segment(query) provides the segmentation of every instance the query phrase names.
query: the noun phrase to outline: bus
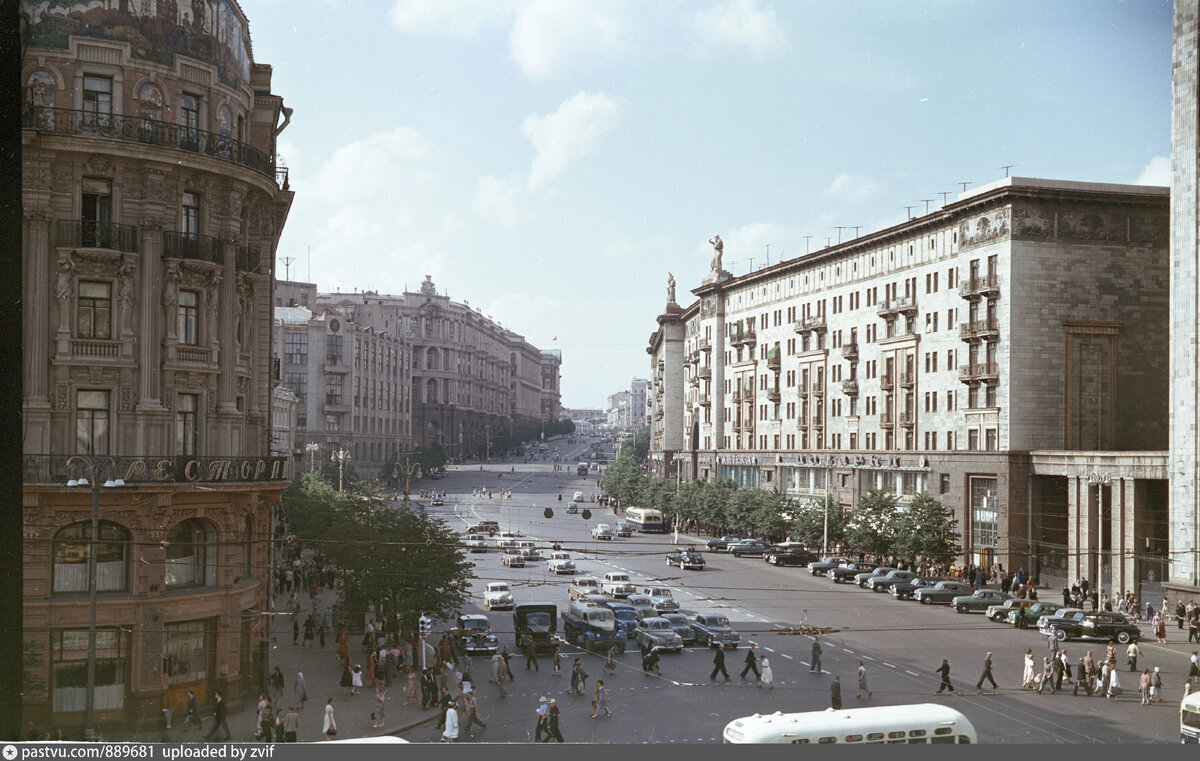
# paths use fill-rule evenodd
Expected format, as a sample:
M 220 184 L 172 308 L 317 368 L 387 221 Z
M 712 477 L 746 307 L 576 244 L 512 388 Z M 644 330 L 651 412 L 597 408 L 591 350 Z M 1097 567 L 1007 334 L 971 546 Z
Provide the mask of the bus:
M 823 744 L 973 744 L 979 742 L 974 727 L 962 713 L 945 705 L 926 703 L 793 713 L 756 714 L 734 720 L 724 727 L 723 740 L 726 744 L 758 743 Z
M 588 475 L 588 470 L 589 466 L 587 462 L 579 462 L 577 465 L 577 475 L 584 476 Z
M 644 533 L 663 533 L 665 529 L 662 511 L 651 508 L 631 507 L 625 510 L 624 519 L 633 526 L 635 530 Z
M 1200 692 L 1192 692 L 1182 700 L 1180 707 L 1180 727 L 1181 743 L 1188 744 L 1195 744 L 1200 743 Z

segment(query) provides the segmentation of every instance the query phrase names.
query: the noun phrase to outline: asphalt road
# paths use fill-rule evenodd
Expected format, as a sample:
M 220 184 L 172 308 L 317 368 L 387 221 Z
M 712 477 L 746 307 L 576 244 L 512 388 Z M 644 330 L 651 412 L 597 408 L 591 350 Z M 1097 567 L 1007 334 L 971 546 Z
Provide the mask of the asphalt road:
M 945 606 L 925 606 L 812 576 L 806 568 L 775 568 L 760 559 L 705 552 L 707 569 L 686 572 L 664 563 L 664 554 L 675 546 L 671 534 L 593 541 L 589 532 L 596 523 L 617 521 L 611 510 L 589 502 L 591 520 L 564 512 L 574 490 L 597 495 L 596 472 L 580 478 L 574 468 L 583 445 L 570 446 L 561 439 L 550 441 L 551 462 L 511 462 L 457 467 L 433 486 L 448 493 L 445 506 L 428 508 L 459 529 L 479 519 L 491 519 L 546 546 L 557 540 L 576 560 L 579 575 L 603 576 L 609 570 L 626 570 L 635 581 L 670 585 L 684 613 L 717 612 L 725 614 L 741 634 L 742 646 L 726 655 L 731 681 L 709 681 L 713 651 L 699 646 L 661 657 L 661 677 L 645 676 L 633 642 L 612 677 L 603 675 L 601 657 L 584 654 L 590 694 L 598 677 L 606 680 L 614 717 L 589 718 L 591 698 L 567 695 L 570 662 L 578 650 L 563 646 L 567 667 L 561 677 L 551 676 L 548 657 L 540 660 L 540 670 L 527 672 L 522 655 L 513 657 L 515 680 L 507 684 L 508 698 L 499 699 L 497 686 L 486 683 L 487 661 L 477 656 L 472 665 L 486 731 L 476 731 L 474 741 L 521 742 L 531 740 L 539 696 L 556 697 L 562 714 L 561 727 L 567 742 L 720 742 L 722 728 L 732 719 L 752 714 L 827 709 L 834 675 L 841 677 L 844 707 L 944 701 L 969 717 L 983 743 L 1178 743 L 1178 708 L 1191 649 L 1172 628 L 1166 647 L 1143 640 L 1140 667 L 1162 667 L 1165 695 L 1162 704 L 1141 707 L 1136 675 L 1124 668 L 1124 648 L 1118 649 L 1123 697 L 1118 701 L 1071 695 L 1070 687 L 1053 696 L 1019 688 L 1023 652 L 1030 647 L 1039 666 L 1047 648 L 1046 638 L 1031 630 L 1021 631 L 985 620 L 982 614 L 959 614 Z M 473 601 L 464 612 L 483 612 L 482 589 L 486 581 L 509 581 L 518 602 L 549 600 L 566 607 L 571 576 L 546 574 L 544 561 L 511 570 L 501 565 L 499 551 L 470 554 L 476 570 Z M 771 629 L 805 623 L 836 629 L 823 638 L 822 673 L 810 673 L 811 638 L 773 633 Z M 752 676 L 740 678 L 748 642 L 771 661 L 775 689 L 758 688 Z M 985 652 L 991 650 L 999 689 L 993 694 L 975 693 Z M 513 645 L 511 614 L 505 610 L 488 614 L 502 644 Z M 947 658 L 958 695 L 936 696 L 939 677 L 933 671 Z M 857 662 L 865 664 L 872 696 L 855 699 Z M 1065 643 L 1071 662 L 1091 648 L 1102 658 L 1105 643 Z M 440 733 L 431 724 L 404 735 L 413 742 L 436 741 Z M 557 448 L 564 470 L 555 472 L 551 461 Z M 491 496 L 471 496 L 476 486 L 491 490 Z M 552 520 L 543 517 L 545 506 L 555 510 Z

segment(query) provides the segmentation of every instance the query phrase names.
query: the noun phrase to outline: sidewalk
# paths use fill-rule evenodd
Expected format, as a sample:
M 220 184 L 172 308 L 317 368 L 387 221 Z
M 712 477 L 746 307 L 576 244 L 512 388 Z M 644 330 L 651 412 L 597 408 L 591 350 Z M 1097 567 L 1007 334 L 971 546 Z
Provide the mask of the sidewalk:
M 402 686 L 396 682 L 386 691 L 385 728 L 374 728 L 370 717 L 375 705 L 374 689 L 364 685 L 359 696 L 343 695 L 340 685 L 341 668 L 336 656 L 336 638 L 329 636 L 323 649 L 315 637 L 313 648 L 303 647 L 303 634 L 296 646 L 292 644 L 291 616 L 278 613 L 274 619 L 270 668 L 278 666 L 285 675 L 286 685 L 280 704 L 284 711 L 294 701 L 296 676 L 299 671 L 304 674 L 308 699 L 305 709 L 299 711 L 300 725 L 297 735 L 298 742 L 315 742 L 323 740 L 322 730 L 325 706 L 328 698 L 333 697 L 338 740 L 403 733 L 423 724 L 436 722 L 438 713 L 431 709 L 421 710 L 419 697 L 405 706 Z M 174 742 L 204 742 L 204 736 L 214 727 L 210 706 L 201 708 L 202 727 L 192 725 L 186 733 L 183 713 L 174 713 L 169 731 L 161 721 L 135 732 L 104 733 L 105 741 Z M 257 693 L 247 693 L 239 701 L 226 696 L 229 709 L 227 719 L 233 742 L 252 742 L 257 728 Z M 349 645 L 351 663 L 365 665 L 366 658 L 359 641 L 352 639 Z M 283 611 L 288 595 L 282 594 L 276 598 L 276 610 Z M 335 593 L 327 588 L 321 588 L 322 601 L 332 601 Z M 306 594 L 302 598 L 303 609 L 310 609 Z M 224 732 L 218 730 L 215 737 L 223 738 Z

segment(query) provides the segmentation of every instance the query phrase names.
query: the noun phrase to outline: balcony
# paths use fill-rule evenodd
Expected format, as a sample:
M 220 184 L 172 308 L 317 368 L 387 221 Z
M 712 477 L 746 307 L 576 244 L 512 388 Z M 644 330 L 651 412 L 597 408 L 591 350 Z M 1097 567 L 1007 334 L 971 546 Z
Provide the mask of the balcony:
M 824 332 L 827 328 L 826 316 L 822 313 L 804 317 L 800 320 L 793 323 L 793 328 L 795 332 L 800 333 L 810 331 Z
M 780 390 L 777 386 L 767 390 L 766 395 L 769 402 L 779 402 L 781 398 L 781 394 Z
M 56 246 L 79 248 L 100 248 L 132 253 L 138 252 L 140 246 L 137 226 L 90 220 L 59 220 L 56 226 Z
M 183 362 L 201 364 L 215 364 L 213 348 L 206 347 L 187 345 L 178 345 L 176 348 L 176 361 Z
M 813 416 L 811 423 L 813 429 L 823 430 L 823 418 L 820 416 Z
M 998 364 L 994 362 L 984 363 L 969 364 L 959 368 L 959 373 L 960 381 L 965 382 L 969 382 L 998 379 Z
M 894 428 L 896 423 L 894 414 L 886 411 L 880 415 L 880 426 L 884 428 Z
M 712 375 L 712 368 L 709 364 L 699 368 L 699 377 L 703 379 L 711 379 Z
M 881 388 L 891 388 L 895 386 L 895 375 L 892 373 L 885 373 L 881 375 Z
M 910 388 L 915 384 L 915 373 L 907 372 L 899 375 L 899 384 L 901 387 Z
M 217 238 L 210 236 L 170 231 L 162 233 L 163 241 L 163 257 L 205 261 L 219 264 L 223 264 L 223 242 Z
M 993 295 L 999 293 L 997 275 L 990 275 L 982 277 L 970 278 L 960 283 L 960 295 L 966 298 L 973 300 L 986 295 Z
M 781 369 L 781 358 L 779 352 L 775 352 L 768 355 L 766 362 L 768 369 L 777 372 Z
M 859 357 L 859 347 L 857 343 L 851 343 L 842 345 L 842 355 L 845 360 L 853 362 L 857 361 Z
M 918 310 L 916 300 L 914 296 L 906 296 L 891 299 L 881 303 L 879 307 L 878 313 L 881 318 L 885 318 L 899 314 L 915 314 Z
M 239 246 L 237 251 L 236 264 L 237 270 L 241 272 L 258 272 L 261 262 L 261 250 L 257 248 L 252 249 L 248 246 Z
M 699 340 L 698 346 L 699 350 L 704 351 L 711 351 L 711 340 L 708 338 L 703 338 Z
M 74 358 L 97 359 L 116 359 L 119 355 L 121 345 L 119 341 L 111 340 L 91 340 L 71 339 L 70 344 L 70 355 Z
M 155 146 L 209 156 L 229 161 L 271 178 L 279 186 L 286 189 L 288 181 L 286 168 L 278 167 L 272 155 L 250 145 L 227 136 L 187 127 L 183 125 L 131 116 L 36 106 L 26 106 L 22 118 L 22 127 L 43 134 L 112 140 L 134 144 Z
M 858 381 L 855 379 L 846 379 L 842 381 L 842 390 L 844 394 L 852 396 L 858 395 L 859 391 Z
M 916 417 L 915 413 L 905 411 L 899 413 L 899 425 L 910 428 L 914 426 Z
M 735 325 L 731 327 L 730 338 L 730 342 L 733 346 L 744 344 L 752 346 L 756 344 L 756 332 L 752 329 L 745 329 Z
M 809 388 L 805 385 L 801 385 L 798 389 L 797 393 L 800 398 L 805 399 L 809 397 Z
M 809 426 L 809 419 L 805 415 L 797 419 L 797 423 L 799 428 L 804 430 L 808 430 Z
M 814 397 L 823 397 L 825 392 L 823 382 L 820 382 L 812 387 L 811 392 Z
M 999 337 L 999 332 L 998 319 L 994 318 L 985 320 L 963 323 L 960 327 L 960 339 L 964 341 L 970 341 L 984 339 L 991 337 Z
M 325 359 L 325 372 L 341 374 L 348 374 L 350 371 L 350 367 L 342 354 L 334 354 L 332 355 L 327 355 Z
M 703 407 L 711 407 L 711 399 L 706 397 L 699 400 L 699 405 Z

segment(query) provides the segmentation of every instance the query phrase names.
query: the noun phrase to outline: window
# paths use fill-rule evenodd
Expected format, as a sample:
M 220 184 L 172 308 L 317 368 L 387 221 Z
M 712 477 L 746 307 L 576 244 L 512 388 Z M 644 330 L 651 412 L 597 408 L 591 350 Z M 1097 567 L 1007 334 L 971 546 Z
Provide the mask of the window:
M 997 407 L 997 384 L 987 384 L 985 387 L 985 407 Z
M 177 587 L 211 586 L 216 584 L 216 533 L 209 522 L 196 518 L 189 518 L 175 525 L 167 534 L 166 561 L 166 584 L 168 588 Z
M 196 454 L 197 450 L 198 430 L 197 425 L 198 395 L 192 394 L 178 394 L 176 402 L 176 454 L 191 456 Z
M 81 192 L 81 245 L 89 247 L 113 247 L 111 224 L 112 220 L 111 185 L 110 180 L 84 177 L 82 181 Z
M 343 376 L 330 374 L 325 376 L 326 386 L 326 404 L 331 405 L 338 405 L 342 404 L 343 388 Z
M 215 643 L 215 620 L 171 623 L 164 625 L 164 662 L 163 667 L 168 679 L 168 685 L 172 687 L 205 681 L 212 672 L 212 667 L 215 661 L 213 650 Z
M 181 147 L 194 150 L 198 148 L 199 138 L 200 110 L 200 97 L 190 94 L 184 93 L 180 95 L 179 108 L 183 128 L 180 135 Z
M 182 197 L 181 216 L 181 232 L 189 238 L 195 239 L 200 233 L 200 200 L 199 195 L 191 192 L 184 192 Z
M 341 364 L 343 352 L 343 336 L 337 335 L 329 335 L 327 338 L 327 364 Z
M 67 526 L 56 533 L 53 542 L 52 589 L 54 593 L 88 593 L 88 551 L 91 534 L 91 523 L 82 521 Z M 96 551 L 96 588 L 98 592 L 123 592 L 129 589 L 129 570 L 131 535 L 126 529 L 117 524 L 100 520 Z
M 78 337 L 94 339 L 111 339 L 111 326 L 112 304 L 110 283 L 81 281 L 78 286 L 79 292 L 76 324 Z
M 51 631 L 52 709 L 54 713 L 83 713 L 86 709 L 88 686 L 88 667 L 89 633 L 87 629 Z M 129 639 L 127 632 L 114 628 L 101 628 L 96 631 L 94 710 L 102 712 L 123 710 L 126 691 L 126 675 L 128 671 Z
M 177 329 L 177 337 L 180 344 L 196 346 L 199 342 L 198 330 L 199 322 L 199 292 L 180 290 L 178 294 L 177 317 L 178 324 Z
M 83 78 L 83 98 L 82 102 L 84 126 L 104 128 L 109 126 L 111 122 L 113 91 L 112 78 L 86 75 Z
M 995 451 L 997 448 L 997 429 L 985 429 L 985 451 Z
M 107 454 L 109 450 L 109 392 L 100 390 L 78 390 L 76 396 L 77 454 Z
M 298 400 L 298 404 L 303 405 L 307 403 L 307 374 L 303 373 L 284 373 L 284 386 L 295 394 Z
M 978 430 L 973 429 L 968 432 L 968 445 L 967 449 L 970 451 L 979 451 L 979 434 Z
M 288 364 L 299 365 L 307 364 L 307 333 L 289 333 L 285 335 L 285 362 Z
M 327 432 L 337 432 L 341 430 L 341 416 L 337 414 L 325 414 L 325 428 Z

